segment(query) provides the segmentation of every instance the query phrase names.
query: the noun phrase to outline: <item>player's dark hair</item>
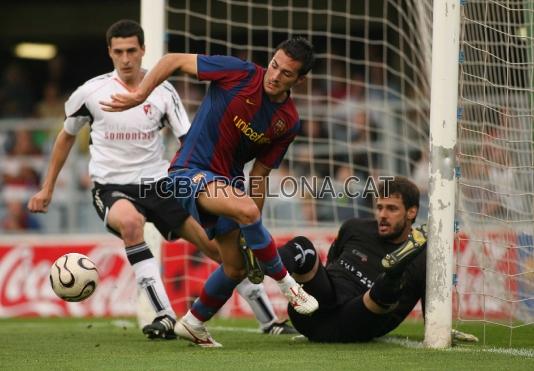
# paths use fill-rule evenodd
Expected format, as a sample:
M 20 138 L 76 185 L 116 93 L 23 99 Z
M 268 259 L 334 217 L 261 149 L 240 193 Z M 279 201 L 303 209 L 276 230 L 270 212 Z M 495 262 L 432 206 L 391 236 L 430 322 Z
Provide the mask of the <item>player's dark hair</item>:
M 279 50 L 283 50 L 287 55 L 293 59 L 302 63 L 302 65 L 299 71 L 299 76 L 306 75 L 311 69 L 314 63 L 315 58 L 314 53 L 313 46 L 308 40 L 303 37 L 299 36 L 293 36 L 293 37 L 282 42 L 276 47 L 275 52 Z
M 140 24 L 132 20 L 123 19 L 116 22 L 109 27 L 106 33 L 107 46 L 111 46 L 111 39 L 115 37 L 125 38 L 129 37 L 136 36 L 138 40 L 140 46 L 144 46 L 144 32 Z
M 395 176 L 393 180 L 387 181 L 380 181 L 378 187 L 378 192 L 380 197 L 389 197 L 393 195 L 400 195 L 402 199 L 404 206 L 406 210 L 410 208 L 415 206 L 419 211 L 420 192 L 417 186 L 411 181 L 407 178 L 403 176 Z

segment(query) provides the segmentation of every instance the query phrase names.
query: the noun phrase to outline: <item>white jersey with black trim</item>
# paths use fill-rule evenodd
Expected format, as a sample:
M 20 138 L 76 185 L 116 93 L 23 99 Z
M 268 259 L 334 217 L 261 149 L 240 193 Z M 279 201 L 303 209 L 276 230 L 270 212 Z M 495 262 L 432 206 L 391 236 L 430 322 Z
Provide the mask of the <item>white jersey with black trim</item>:
M 164 144 L 160 129 L 168 126 L 177 140 L 188 132 L 191 124 L 178 94 L 170 83 L 164 82 L 154 89 L 146 101 L 140 105 L 122 112 L 107 112 L 102 110 L 99 101 L 109 101 L 112 94 L 128 92 L 127 88 L 114 71 L 91 79 L 78 88 L 69 98 L 65 105 L 66 119 L 64 123 L 64 130 L 71 135 L 76 135 L 86 123 L 90 124 L 90 152 L 89 173 L 93 181 L 103 184 L 138 184 L 149 179 L 157 180 L 166 175 L 169 163 L 164 157 Z

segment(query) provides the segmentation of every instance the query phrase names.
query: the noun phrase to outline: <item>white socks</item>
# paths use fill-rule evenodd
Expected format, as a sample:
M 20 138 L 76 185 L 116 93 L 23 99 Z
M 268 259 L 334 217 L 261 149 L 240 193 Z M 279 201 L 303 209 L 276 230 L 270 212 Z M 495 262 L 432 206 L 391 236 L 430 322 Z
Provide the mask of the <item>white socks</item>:
M 284 294 L 289 291 L 290 288 L 296 286 L 298 286 L 298 284 L 293 277 L 292 278 L 289 274 L 289 272 L 284 278 L 277 282 L 281 290 Z
M 154 258 L 149 258 L 135 263 L 132 267 L 134 270 L 138 287 L 146 293 L 151 304 L 155 311 L 157 316 L 168 315 L 176 319 L 176 315 L 170 304 L 170 302 L 166 292 L 162 281 L 158 263 Z
M 278 320 L 273 307 L 267 295 L 263 284 L 252 284 L 246 277 L 236 288 L 239 294 L 248 304 L 251 308 L 262 329 L 266 329 L 276 321 Z
M 192 325 L 195 326 L 202 326 L 203 324 L 203 322 L 201 321 L 192 314 L 190 310 L 188 310 L 188 311 L 183 317 L 183 318 L 187 323 Z

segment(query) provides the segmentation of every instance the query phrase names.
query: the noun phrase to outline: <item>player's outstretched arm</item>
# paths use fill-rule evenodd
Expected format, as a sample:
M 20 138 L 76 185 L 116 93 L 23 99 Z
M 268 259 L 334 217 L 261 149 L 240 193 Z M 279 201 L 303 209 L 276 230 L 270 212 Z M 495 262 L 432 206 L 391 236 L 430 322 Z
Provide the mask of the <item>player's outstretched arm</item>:
M 151 69 L 134 92 L 121 94 L 115 94 L 111 96 L 111 101 L 101 101 L 102 109 L 109 112 L 116 112 L 123 111 L 138 105 L 144 102 L 155 88 L 172 75 L 173 72 L 177 70 L 196 77 L 197 75 L 197 54 L 171 53 L 162 57 L 153 69 Z
M 76 137 L 67 133 L 63 128 L 58 135 L 54 144 L 46 177 L 41 190 L 34 195 L 29 201 L 27 207 L 31 212 L 46 213 L 52 197 L 58 174 L 63 167 L 66 160 L 75 141 Z

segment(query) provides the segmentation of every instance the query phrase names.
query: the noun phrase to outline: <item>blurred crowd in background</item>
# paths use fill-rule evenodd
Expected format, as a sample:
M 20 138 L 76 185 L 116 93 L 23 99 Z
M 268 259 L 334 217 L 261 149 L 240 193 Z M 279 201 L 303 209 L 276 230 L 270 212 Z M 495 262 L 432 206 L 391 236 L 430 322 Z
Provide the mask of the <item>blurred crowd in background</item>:
M 31 79 L 29 72 L 24 64 L 14 58 L 0 74 L 0 183 L 1 190 L 0 213 L 0 228 L 6 231 L 15 231 L 26 230 L 35 231 L 46 230 L 46 225 L 41 218 L 27 212 L 26 203 L 30 196 L 38 189 L 47 166 L 48 157 L 56 134 L 61 127 L 64 116 L 64 103 L 68 92 L 63 88 L 64 70 L 62 57 L 57 57 L 47 62 L 47 75 L 37 83 Z

